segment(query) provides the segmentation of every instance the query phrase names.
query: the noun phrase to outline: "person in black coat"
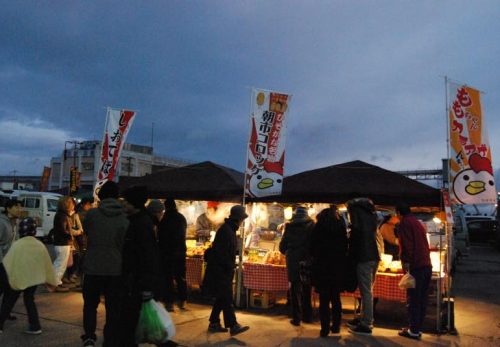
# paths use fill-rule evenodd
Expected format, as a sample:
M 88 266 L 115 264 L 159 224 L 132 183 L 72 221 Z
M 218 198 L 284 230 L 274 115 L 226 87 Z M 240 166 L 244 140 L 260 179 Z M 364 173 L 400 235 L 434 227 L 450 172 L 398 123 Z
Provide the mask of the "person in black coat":
M 165 214 L 159 225 L 158 232 L 158 238 L 160 254 L 160 267 L 164 283 L 164 294 L 165 304 L 168 311 L 174 311 L 173 305 L 175 297 L 174 279 L 177 285 L 178 297 L 178 305 L 180 309 L 185 309 L 187 297 L 186 270 L 186 233 L 187 223 L 185 217 L 177 211 L 176 205 L 174 199 L 168 198 L 165 201 Z
M 147 198 L 147 188 L 142 186 L 127 189 L 123 194 L 125 201 L 125 209 L 129 215 L 129 220 L 130 224 L 126 233 L 123 249 L 123 275 L 125 283 L 124 292 L 125 290 L 121 316 L 122 320 L 121 328 L 122 334 L 122 340 L 121 347 L 136 346 L 135 339 L 135 332 L 138 321 L 141 308 L 142 302 L 153 299 L 153 290 L 157 288 L 159 277 L 159 267 L 158 246 L 154 232 L 154 225 L 150 215 L 146 210 L 145 205 Z
M 290 322 L 292 325 L 299 326 L 301 321 L 308 323 L 312 322 L 311 288 L 311 284 L 301 281 L 299 270 L 299 263 L 309 259 L 309 245 L 311 232 L 315 224 L 308 215 L 307 210 L 303 207 L 297 207 L 295 213 L 292 217 L 291 221 L 285 225 L 285 230 L 279 245 L 280 252 L 286 256 L 286 260 L 288 279 L 291 284 L 290 293 L 292 312 L 292 319 Z
M 229 216 L 218 230 L 211 248 L 205 256 L 207 263 L 207 267 L 203 285 L 204 289 L 215 298 L 209 321 L 208 333 L 228 332 L 233 336 L 249 329 L 249 327 L 238 324 L 235 314 L 233 303 L 233 294 L 232 287 L 237 249 L 237 241 L 236 232 L 242 223 L 248 216 L 245 212 L 245 208 L 239 204 L 232 207 Z M 220 319 L 221 310 L 223 313 L 225 327 L 221 326 Z
M 321 326 L 320 336 L 327 337 L 330 331 L 335 334 L 340 332 L 341 314 L 342 308 L 340 294 L 343 290 L 344 274 L 347 258 L 347 252 L 348 248 L 346 226 L 344 221 L 339 215 L 335 205 L 331 205 L 331 207 L 323 210 L 317 215 L 317 222 L 311 234 L 310 252 L 312 259 L 312 284 L 319 295 L 320 308 L 319 306 Z

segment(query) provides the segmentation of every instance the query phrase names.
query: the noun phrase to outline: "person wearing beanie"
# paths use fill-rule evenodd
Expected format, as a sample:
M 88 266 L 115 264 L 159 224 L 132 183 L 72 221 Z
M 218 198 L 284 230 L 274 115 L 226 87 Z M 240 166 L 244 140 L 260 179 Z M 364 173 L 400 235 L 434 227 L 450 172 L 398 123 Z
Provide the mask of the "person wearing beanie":
M 178 305 L 180 309 L 185 309 L 187 298 L 186 267 L 186 233 L 187 223 L 185 218 L 182 214 L 178 212 L 174 199 L 168 197 L 165 201 L 165 214 L 160 223 L 158 235 L 158 241 L 160 253 L 160 268 L 163 282 L 161 297 L 164 299 L 167 310 L 171 312 L 174 311 L 175 292 L 174 281 L 177 285 Z
M 154 291 L 157 287 L 159 282 L 159 271 L 158 246 L 154 231 L 154 225 L 152 219 L 146 209 L 145 204 L 148 198 L 148 192 L 146 186 L 134 186 L 124 191 L 123 196 L 125 200 L 125 207 L 128 213 L 128 218 L 130 223 L 126 233 L 122 257 L 123 257 L 123 276 L 126 280 L 124 301 L 122 305 L 120 329 L 121 342 L 120 347 L 136 346 L 135 339 L 135 331 L 143 301 L 147 301 L 154 298 Z
M 287 268 L 288 279 L 290 283 L 290 294 L 292 314 L 292 319 L 290 323 L 295 326 L 300 326 L 301 321 L 308 323 L 312 321 L 311 288 L 311 284 L 302 282 L 299 273 L 299 262 L 309 259 L 309 245 L 311 234 L 314 224 L 305 207 L 299 206 L 295 211 L 290 222 L 285 225 L 284 233 L 279 245 L 280 252 L 285 255 Z
M 158 229 L 165 212 L 165 208 L 163 203 L 159 200 L 155 199 L 151 199 L 153 200 L 150 200 L 146 208 L 146 209 L 150 216 L 153 222 L 154 226 L 155 237 L 158 238 Z
M 234 275 L 234 271 L 237 249 L 237 241 L 236 232 L 247 217 L 244 206 L 236 205 L 231 208 L 229 216 L 218 230 L 211 248 L 210 256 L 206 256 L 207 266 L 206 273 L 203 285 L 204 290 L 211 294 L 215 299 L 209 321 L 208 333 L 230 332 L 231 337 L 248 330 L 250 327 L 240 325 L 237 321 L 233 304 L 233 297 L 232 282 Z M 224 321 L 224 327 L 221 325 L 220 318 L 221 311 L 223 313 Z
M 215 231 L 219 228 L 221 224 L 214 221 L 214 219 L 218 210 L 219 203 L 214 201 L 207 201 L 207 211 L 198 216 L 195 226 L 196 233 L 196 237 L 198 241 L 203 242 L 209 239 L 211 231 Z
M 57 282 L 49 254 L 44 244 L 35 238 L 37 224 L 33 218 L 26 218 L 21 220 L 18 228 L 20 239 L 15 241 L 3 260 L 6 272 L 8 276 L 9 286 L 4 295 L 5 297 L 0 310 L 0 332 L 3 331 L 5 321 L 8 317 L 22 291 L 24 304 L 26 308 L 28 318 L 29 326 L 25 333 L 36 335 L 41 334 L 42 332 L 35 300 L 35 293 L 38 285 L 46 283 L 51 286 L 57 286 Z
M 87 247 L 83 263 L 83 281 L 82 290 L 84 302 L 83 313 L 84 334 L 81 336 L 84 346 L 95 346 L 97 338 L 96 332 L 96 315 L 101 295 L 105 297 L 106 319 L 103 333 L 105 346 L 121 346 L 118 337 L 120 333 L 120 314 L 123 283 L 122 278 L 122 255 L 125 236 L 129 223 L 122 205 L 118 200 L 119 194 L 118 185 L 112 181 L 107 181 L 102 187 L 98 194 L 100 201 L 98 207 L 88 210 L 83 221 L 83 228 L 87 241 Z

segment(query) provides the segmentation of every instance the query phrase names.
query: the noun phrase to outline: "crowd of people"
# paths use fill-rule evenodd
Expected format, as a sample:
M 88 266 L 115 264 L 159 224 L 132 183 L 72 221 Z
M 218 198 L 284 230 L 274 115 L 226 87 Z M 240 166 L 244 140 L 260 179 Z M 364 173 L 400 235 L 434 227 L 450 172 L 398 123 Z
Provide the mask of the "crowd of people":
M 67 292 L 71 286 L 80 285 L 83 297 L 83 346 L 96 346 L 97 310 L 103 296 L 106 314 L 102 346 L 136 346 L 135 331 L 143 301 L 154 299 L 163 302 L 168 311 L 175 311 L 174 304 L 181 310 L 185 310 L 187 301 L 186 268 L 186 219 L 177 209 L 175 201 L 169 197 L 163 202 L 151 199 L 147 206 L 148 193 L 145 187 L 131 187 L 120 195 L 118 184 L 109 180 L 98 191 L 99 204 L 84 198 L 79 205 L 69 196 L 60 198 L 51 233 L 55 255 L 53 263 L 45 245 L 36 238 L 36 222 L 31 218 L 21 218 L 21 207 L 16 200 L 7 201 L 4 212 L 0 216 L 0 293 L 2 300 L 0 311 L 0 334 L 7 319 L 16 319 L 10 312 L 22 292 L 30 324 L 25 333 L 38 334 L 42 332 L 34 297 L 38 285 L 43 284 L 52 292 Z M 290 284 L 291 324 L 295 326 L 312 321 L 311 295 L 313 288 L 319 295 L 320 337 L 340 333 L 342 313 L 341 292 L 359 288 L 361 299 L 360 317 L 346 322 L 352 334 L 371 335 L 373 327 L 373 287 L 380 258 L 384 248 L 395 257 L 400 257 L 405 270 L 417 280 L 415 288 L 408 289 L 408 326 L 399 331 L 399 335 L 413 339 L 420 339 L 432 270 L 425 230 L 406 205 L 396 207 L 397 216 L 390 216 L 380 223 L 371 199 L 359 198 L 347 202 L 350 227 L 334 205 L 318 213 L 315 223 L 309 216 L 307 209 L 301 206 L 296 207 L 292 218 L 285 226 L 279 249 L 286 257 L 287 273 Z M 249 327 L 238 323 L 233 303 L 233 282 L 238 244 L 236 232 L 248 216 L 243 206 L 235 205 L 217 231 L 212 244 L 205 254 L 207 266 L 202 287 L 214 300 L 208 326 L 208 333 L 228 333 L 232 336 L 248 331 Z
M 398 247 L 397 253 L 390 246 L 388 251 L 401 258 L 404 271 L 409 273 L 415 278 L 416 286 L 407 290 L 408 302 L 408 327 L 402 328 L 398 335 L 417 340 L 421 339 L 421 329 L 426 312 L 427 300 L 432 270 L 429 247 L 425 227 L 412 215 L 409 207 L 402 204 L 396 208 L 397 216 L 390 216 L 380 223 L 373 202 L 366 198 L 359 198 L 348 201 L 347 205 L 349 226 L 349 234 L 346 220 L 340 215 L 335 204 L 317 214 L 316 223 L 309 217 L 306 208 L 298 206 L 290 222 L 286 224 L 279 248 L 286 257 L 287 272 L 290 284 L 291 324 L 297 326 L 304 322 L 310 322 L 312 317 L 311 298 L 312 287 L 319 294 L 320 336 L 325 337 L 331 333 L 336 334 L 340 332 L 342 309 L 340 297 L 341 292 L 359 289 L 361 300 L 360 316 L 346 322 L 350 333 L 371 336 L 374 322 L 374 305 L 373 288 L 381 255 L 384 251 L 384 243 L 390 242 Z M 353 276 L 357 285 L 352 284 Z

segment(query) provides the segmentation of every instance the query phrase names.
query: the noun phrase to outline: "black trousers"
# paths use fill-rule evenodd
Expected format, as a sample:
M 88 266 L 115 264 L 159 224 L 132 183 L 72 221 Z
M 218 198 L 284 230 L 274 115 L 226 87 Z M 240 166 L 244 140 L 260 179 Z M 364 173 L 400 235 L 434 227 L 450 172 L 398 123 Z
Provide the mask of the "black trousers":
M 123 302 L 121 310 L 121 321 L 120 325 L 121 343 L 120 347 L 134 347 L 138 346 L 135 341 L 135 333 L 139 318 L 142 305 L 142 296 L 140 292 L 134 291 L 126 295 Z
M 297 322 L 304 321 L 312 321 L 311 289 L 311 285 L 303 283 L 300 280 L 291 282 L 290 295 L 291 302 L 292 306 L 292 319 Z
M 220 324 L 220 313 L 223 312 L 224 323 L 224 327 L 229 328 L 233 326 L 237 323 L 234 306 L 233 305 L 233 300 L 232 283 L 228 282 L 228 284 L 220 287 L 217 291 L 215 299 L 209 320 L 210 324 Z
M 85 274 L 83 280 L 83 285 L 82 289 L 84 302 L 83 311 L 83 320 L 85 335 L 86 338 L 91 338 L 96 339 L 96 322 L 97 308 L 100 302 L 101 295 L 105 295 L 106 321 L 103 332 L 104 338 L 103 346 L 121 346 L 119 339 L 122 330 L 120 326 L 120 312 L 123 299 L 123 282 L 121 276 L 107 276 L 91 275 Z
M 164 260 L 164 266 L 163 266 L 165 282 L 165 303 L 170 304 L 175 301 L 175 291 L 174 280 L 177 285 L 177 292 L 179 301 L 186 301 L 187 299 L 186 267 L 186 260 L 184 256 Z
M 10 289 L 10 287 L 4 291 L 4 299 L 0 311 L 0 328 L 3 328 L 4 322 L 9 316 L 17 300 L 22 292 L 24 304 L 27 312 L 30 330 L 37 330 L 41 329 L 37 308 L 35 303 L 34 296 L 37 286 L 29 287 L 22 291 L 19 291 Z
M 325 331 L 329 331 L 330 327 L 330 322 L 332 328 L 339 328 L 341 323 L 341 318 L 342 306 L 340 296 L 340 291 L 336 288 L 329 286 L 321 287 L 316 289 L 319 294 L 319 309 L 321 325 L 321 330 Z

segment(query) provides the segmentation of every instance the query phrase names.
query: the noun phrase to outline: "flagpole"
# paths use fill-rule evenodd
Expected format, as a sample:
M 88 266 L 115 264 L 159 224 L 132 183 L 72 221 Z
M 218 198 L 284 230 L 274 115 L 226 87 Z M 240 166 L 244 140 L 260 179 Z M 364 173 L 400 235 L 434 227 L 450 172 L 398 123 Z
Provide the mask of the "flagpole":
M 453 251 L 452 246 L 451 238 L 450 229 L 448 224 L 446 220 L 444 224 L 445 228 L 446 244 L 447 248 L 446 257 L 446 263 L 447 267 L 446 280 L 447 311 L 447 327 L 448 333 L 450 330 L 450 292 L 451 288 L 450 283 L 451 259 L 452 255 L 451 252 Z M 445 100 L 446 104 L 445 107 L 446 117 L 447 145 L 448 167 L 448 194 L 451 187 L 451 181 L 450 183 L 451 173 L 450 143 L 450 140 L 449 98 L 448 80 L 448 76 L 445 76 Z M 438 304 L 439 311 L 441 307 L 441 301 Z M 440 317 L 442 312 L 438 311 L 438 317 Z M 440 271 L 439 278 L 441 278 L 441 265 L 439 271 Z M 441 262 L 441 251 L 440 253 L 440 264 Z M 440 285 L 441 288 L 441 282 Z
M 239 259 L 237 277 L 236 307 L 240 307 L 241 299 L 242 275 L 243 266 L 242 268 L 243 258 L 243 253 L 245 241 L 245 228 L 243 222 L 243 226 L 240 234 L 242 238 L 241 246 L 239 250 Z M 252 105 L 254 97 L 254 88 L 252 87 L 250 95 L 250 112 L 249 123 L 250 123 L 248 140 L 246 148 L 246 159 L 244 167 L 244 174 L 243 191 L 242 204 L 246 209 L 246 191 L 247 173 L 247 169 L 249 158 L 250 135 L 252 130 L 252 123 L 251 125 L 252 117 Z

